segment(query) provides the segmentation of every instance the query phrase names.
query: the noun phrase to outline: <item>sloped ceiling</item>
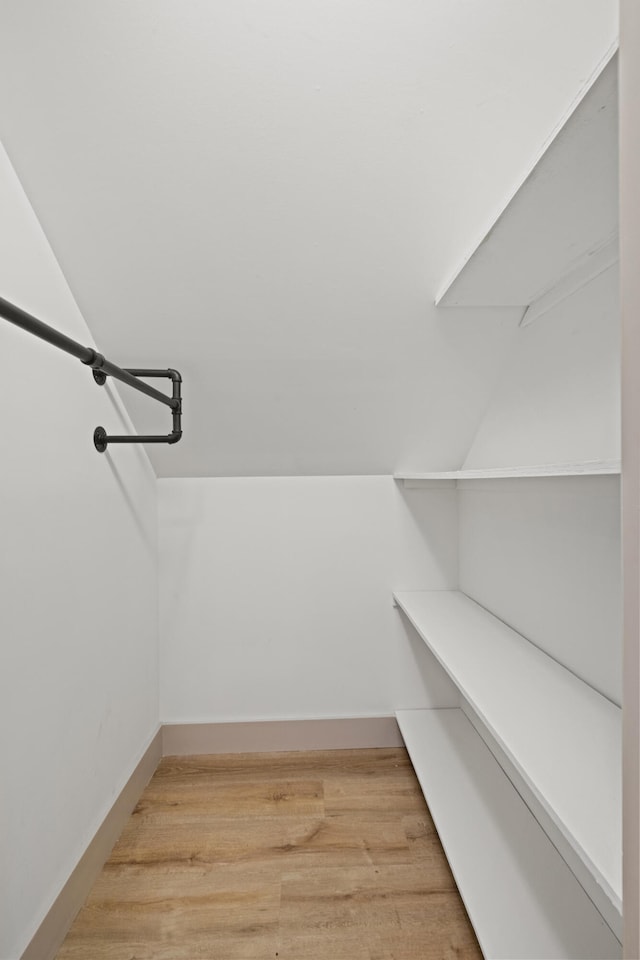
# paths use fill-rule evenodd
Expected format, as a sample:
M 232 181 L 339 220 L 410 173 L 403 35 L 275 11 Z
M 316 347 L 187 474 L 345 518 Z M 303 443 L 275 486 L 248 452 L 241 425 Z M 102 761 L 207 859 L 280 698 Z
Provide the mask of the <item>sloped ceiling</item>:
M 460 465 L 469 446 L 520 318 L 513 310 L 435 310 L 435 291 L 497 212 L 616 36 L 616 0 L 277 0 L 3 0 L 0 4 L 0 135 L 102 353 L 123 366 L 177 366 L 185 380 L 185 437 L 178 446 L 148 449 L 159 476 L 342 474 L 372 474 Z M 139 430 L 165 432 L 167 411 L 122 387 L 122 395 Z

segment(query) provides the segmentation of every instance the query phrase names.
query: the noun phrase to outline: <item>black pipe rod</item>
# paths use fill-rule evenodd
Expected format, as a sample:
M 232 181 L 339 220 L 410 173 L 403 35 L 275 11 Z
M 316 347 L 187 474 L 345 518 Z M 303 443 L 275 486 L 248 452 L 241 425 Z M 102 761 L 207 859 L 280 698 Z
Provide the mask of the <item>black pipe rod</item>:
M 19 307 L 0 297 L 0 314 L 3 318 L 68 353 L 85 363 L 91 363 L 95 352 L 89 348 L 85 347 L 19 308 Z
M 174 382 L 181 382 L 182 380 L 181 376 L 178 371 L 170 368 L 166 369 L 152 369 L 124 368 L 125 371 L 137 377 L 144 376 L 156 378 L 161 377 L 172 379 Z
M 94 370 L 111 376 L 125 383 L 133 388 L 174 409 L 177 405 L 175 400 L 141 380 L 127 370 L 119 367 L 96 354 L 96 359 L 91 365 Z M 146 375 L 150 375 L 148 371 Z
M 130 371 L 121 368 L 107 360 L 93 349 L 80 344 L 6 300 L 0 297 L 0 316 L 19 327 L 75 357 L 98 372 L 111 376 L 125 383 L 133 388 L 170 407 L 175 411 L 179 406 L 179 401 L 174 397 L 169 397 L 138 378 Z M 174 378 L 175 371 L 153 371 L 153 375 Z M 146 371 L 146 375 L 151 375 L 151 371 Z
M 176 442 L 180 439 L 181 433 L 176 432 L 166 435 L 129 435 L 125 436 L 113 435 L 106 435 L 104 439 L 109 443 L 167 443 L 171 444 Z

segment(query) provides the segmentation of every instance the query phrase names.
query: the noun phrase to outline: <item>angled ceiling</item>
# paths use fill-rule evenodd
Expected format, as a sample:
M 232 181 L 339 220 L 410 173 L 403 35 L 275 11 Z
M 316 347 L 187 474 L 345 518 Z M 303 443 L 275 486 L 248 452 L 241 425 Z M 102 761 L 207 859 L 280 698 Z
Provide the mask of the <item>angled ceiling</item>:
M 432 305 L 437 290 L 475 238 L 491 220 L 616 37 L 616 0 L 317 0 L 4 0 L 0 6 L 0 135 L 101 351 L 122 366 L 177 366 L 185 380 L 185 437 L 177 447 L 148 449 L 159 476 L 334 474 L 369 474 L 460 465 L 488 402 L 495 373 L 509 346 L 521 313 L 507 309 L 437 311 Z M 121 387 L 138 430 L 165 430 L 165 411 Z

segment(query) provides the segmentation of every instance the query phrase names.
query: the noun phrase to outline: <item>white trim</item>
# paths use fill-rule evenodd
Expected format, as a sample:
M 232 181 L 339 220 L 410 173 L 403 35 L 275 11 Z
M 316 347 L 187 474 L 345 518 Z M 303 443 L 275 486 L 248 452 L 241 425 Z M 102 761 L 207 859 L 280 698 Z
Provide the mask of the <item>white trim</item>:
M 403 741 L 394 716 L 378 717 L 336 718 L 208 723 L 167 723 L 163 725 L 163 756 L 232 753 L 280 752 L 309 750 L 354 749 L 403 746 Z

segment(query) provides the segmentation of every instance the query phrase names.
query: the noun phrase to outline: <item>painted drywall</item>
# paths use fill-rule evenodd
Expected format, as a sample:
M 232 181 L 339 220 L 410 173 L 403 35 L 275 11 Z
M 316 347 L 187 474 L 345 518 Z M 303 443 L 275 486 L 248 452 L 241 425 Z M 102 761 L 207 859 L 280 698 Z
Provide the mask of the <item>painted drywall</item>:
M 133 428 L 113 387 L 97 388 L 89 368 L 0 319 L 0 348 L 4 405 L 0 481 L 0 640 L 0 751 L 3 767 L 0 791 L 0 958 L 18 959 L 156 731 L 158 710 L 157 641 L 157 512 L 155 475 L 143 450 L 118 448 L 101 456 L 93 449 L 92 436 L 96 424 L 121 433 Z M 47 242 L 4 152 L 0 150 L 0 294 L 89 347 L 93 342 Z
M 616 459 L 620 457 L 620 318 L 617 265 L 600 275 L 532 324 L 519 330 L 495 386 L 491 402 L 464 463 L 464 468 L 474 468 Z
M 88 3 L 84 0 L 4 0 L 0 6 L 0 132 L 102 351 L 127 365 L 176 366 L 185 376 L 185 436 L 179 447 L 149 450 L 159 476 L 390 474 L 399 470 L 458 467 L 470 445 L 513 328 L 514 313 L 437 312 L 432 304 L 444 281 L 490 225 L 616 36 L 617 0 L 235 0 L 231 2 L 149 0 Z M 157 409 L 138 396 L 125 400 L 142 432 L 158 426 Z
M 617 703 L 621 703 L 621 643 L 620 480 L 614 476 L 534 480 L 466 481 L 459 486 L 460 588 Z M 468 468 L 617 459 L 620 455 L 620 350 L 618 270 L 616 264 L 532 324 L 520 329 L 494 390 L 493 398 L 464 464 Z
M 616 476 L 536 479 L 464 481 L 459 486 L 459 535 L 460 589 L 566 666 L 619 705 L 622 679 L 621 610 L 620 480 Z
M 456 506 L 454 488 L 435 490 L 427 500 L 421 491 L 404 491 L 389 477 L 315 478 L 166 479 L 159 481 L 161 669 L 161 718 L 164 722 L 287 719 L 389 715 L 401 707 L 457 705 L 457 694 L 435 661 L 392 604 L 392 589 L 445 589 L 457 585 Z
M 623 418 L 623 532 L 624 622 L 623 801 L 623 843 L 624 957 L 628 960 L 640 956 L 640 651 L 639 594 L 640 564 L 640 455 L 639 432 L 640 398 L 640 221 L 638 214 L 640 195 L 638 172 L 640 161 L 640 124 L 638 120 L 638 104 L 640 96 L 640 5 L 634 0 L 621 0 L 620 96 L 620 224 Z

